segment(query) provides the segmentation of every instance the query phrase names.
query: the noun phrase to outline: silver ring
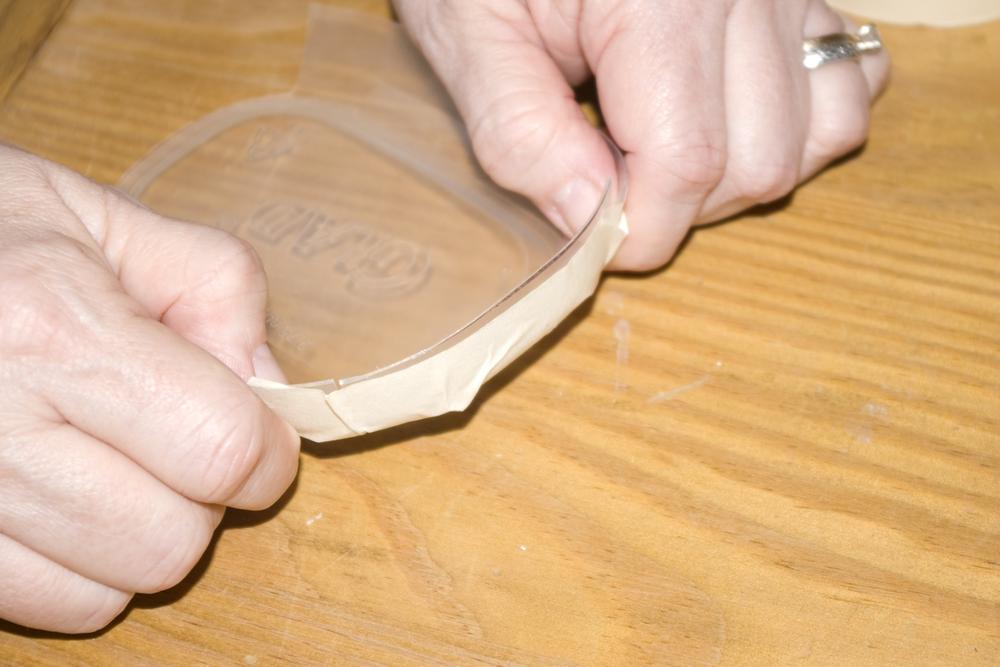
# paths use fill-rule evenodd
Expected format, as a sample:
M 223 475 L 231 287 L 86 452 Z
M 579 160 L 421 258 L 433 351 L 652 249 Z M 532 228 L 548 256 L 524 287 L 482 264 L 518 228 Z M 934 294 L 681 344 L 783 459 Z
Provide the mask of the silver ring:
M 803 44 L 803 65 L 810 70 L 814 70 L 826 64 L 843 60 L 856 60 L 866 53 L 875 53 L 881 50 L 883 46 L 880 34 L 875 24 L 867 24 L 860 27 L 857 35 L 842 33 L 831 34 L 805 40 Z

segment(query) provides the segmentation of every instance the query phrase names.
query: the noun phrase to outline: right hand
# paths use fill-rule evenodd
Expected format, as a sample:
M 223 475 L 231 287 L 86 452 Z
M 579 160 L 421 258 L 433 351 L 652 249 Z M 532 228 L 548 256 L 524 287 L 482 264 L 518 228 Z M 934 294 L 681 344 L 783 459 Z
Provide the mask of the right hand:
M 783 197 L 836 158 L 862 145 L 868 133 L 870 103 L 886 84 L 890 59 L 885 51 L 809 73 L 803 65 L 803 39 L 857 28 L 819 0 L 394 0 L 400 18 L 455 100 L 482 168 L 502 186 L 527 196 L 567 235 L 588 221 L 615 166 L 604 140 L 584 116 L 570 88 L 594 77 L 609 134 L 624 152 L 629 174 L 629 192 L 625 207 L 631 231 L 610 267 L 625 270 L 651 270 L 666 264 L 693 225 L 721 220 L 749 207 Z
M 274 503 L 288 487 L 297 472 L 299 439 L 294 430 L 257 398 L 244 381 L 253 375 L 282 379 L 265 342 L 266 283 L 258 259 L 246 244 L 218 230 L 165 219 L 69 170 L 0 144 L 0 618 L 33 628 L 72 633 L 96 631 L 115 619 L 135 592 L 148 593 L 172 587 L 183 579 L 207 547 L 226 506 L 259 510 Z

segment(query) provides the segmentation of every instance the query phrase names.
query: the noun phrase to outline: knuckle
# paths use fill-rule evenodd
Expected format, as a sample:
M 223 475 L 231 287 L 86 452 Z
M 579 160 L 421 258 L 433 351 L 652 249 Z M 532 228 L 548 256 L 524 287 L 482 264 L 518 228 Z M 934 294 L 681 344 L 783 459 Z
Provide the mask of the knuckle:
M 263 265 L 254 247 L 248 242 L 238 237 L 227 235 L 226 240 L 229 246 L 229 269 L 239 276 L 248 276 L 255 280 L 263 273 Z
M 604 53 L 607 47 L 617 38 L 627 39 L 626 31 L 631 27 L 642 26 L 655 19 L 649 14 L 656 8 L 647 4 L 634 2 L 620 2 L 616 0 L 598 0 L 579 3 L 578 14 L 578 22 L 581 34 L 586 35 L 592 49 L 599 54 Z M 594 60 L 599 62 L 600 58 Z
M 547 107 L 533 94 L 516 91 L 495 98 L 484 111 L 479 121 L 474 123 L 470 135 L 474 150 L 484 170 L 504 187 L 515 187 L 517 183 L 529 175 L 531 165 L 539 164 L 550 149 L 558 142 L 559 128 L 555 120 L 560 116 Z
M 869 115 L 867 107 L 860 107 L 853 113 L 849 114 L 845 113 L 838 117 L 825 118 L 813 124 L 810 134 L 810 141 L 814 154 L 830 159 L 843 155 L 861 146 L 867 138 L 869 126 Z
M 219 270 L 212 283 L 220 290 L 228 294 L 253 292 L 266 290 L 263 265 L 257 253 L 251 244 L 244 240 L 228 234 L 222 234 L 219 251 Z
M 796 186 L 798 179 L 798 168 L 790 160 L 777 162 L 769 161 L 761 161 L 754 164 L 741 167 L 733 176 L 735 183 L 735 190 L 740 197 L 759 203 L 773 201 L 786 195 Z
M 254 472 L 264 453 L 260 409 L 253 408 L 256 413 L 248 418 L 246 406 L 242 405 L 235 407 L 231 404 L 220 405 L 208 412 L 205 419 L 196 429 L 191 438 L 191 450 L 193 469 L 199 472 L 194 475 L 195 485 L 186 495 L 199 502 L 224 504 L 235 495 Z
M 73 634 L 84 634 L 98 631 L 106 627 L 120 615 L 133 597 L 129 594 L 113 589 L 107 589 L 105 594 L 102 598 L 97 600 L 89 607 L 81 610 L 70 619 L 63 631 Z
M 654 271 L 662 267 L 672 258 L 676 251 L 676 244 L 667 244 L 660 246 L 646 247 L 615 262 L 621 269 L 634 272 L 643 272 Z
M 618 254 L 612 262 L 615 269 L 637 272 L 644 272 L 657 270 L 666 264 L 675 255 L 687 232 L 687 225 L 669 229 L 663 229 L 655 238 L 649 239 L 642 238 L 641 232 L 633 237 L 631 243 L 627 240 Z M 636 239 L 643 239 L 637 243 Z
M 65 318 L 52 302 L 42 285 L 32 276 L 12 272 L 7 270 L 0 278 L 0 346 L 5 356 L 18 357 L 36 356 L 48 353 L 53 342 L 66 339 L 59 334 L 68 327 Z
M 0 203 L 0 209 L 6 212 L 23 210 L 32 207 L 36 200 L 47 197 L 51 194 L 51 185 L 46 177 L 43 162 L 40 158 L 11 147 L 0 145 L 0 159 L 5 167 L 0 172 L 0 183 L 4 190 L 4 196 Z
M 173 530 L 165 530 L 162 525 L 146 533 L 147 541 L 144 547 L 145 565 L 134 584 L 135 591 L 141 593 L 154 593 L 174 587 L 182 581 L 199 561 L 210 543 L 214 530 L 214 524 L 199 517 L 197 520 L 176 521 Z
M 415 31 L 419 42 L 428 47 L 439 49 L 435 53 L 444 53 L 456 40 L 455 28 L 461 15 L 475 8 L 473 4 L 459 0 L 433 0 L 429 2 L 417 3 L 394 0 L 393 4 L 398 6 L 400 13 L 410 29 Z
M 728 161 L 723 141 L 709 133 L 695 133 L 681 140 L 657 148 L 653 155 L 656 165 L 678 191 L 701 195 L 715 188 L 724 177 Z
M 0 349 L 5 355 L 24 357 L 43 355 L 49 358 L 59 358 L 60 353 L 78 343 L 78 332 L 70 336 L 70 332 L 80 328 L 72 313 L 77 309 L 72 306 L 72 287 L 69 283 L 70 266 L 76 264 L 91 251 L 77 241 L 59 235 L 43 240 L 17 243 L 0 250 Z

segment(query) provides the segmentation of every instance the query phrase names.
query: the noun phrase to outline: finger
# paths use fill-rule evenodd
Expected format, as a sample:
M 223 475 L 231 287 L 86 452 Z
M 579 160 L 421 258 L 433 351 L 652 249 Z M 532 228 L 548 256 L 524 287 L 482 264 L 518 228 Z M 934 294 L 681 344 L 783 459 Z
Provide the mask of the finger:
M 801 59 L 801 34 L 803 17 L 798 4 L 790 3 L 778 9 L 772 1 L 748 0 L 734 5 L 727 24 L 725 88 L 729 154 L 724 178 L 707 199 L 699 216 L 699 222 L 708 222 L 724 218 L 757 204 L 776 200 L 788 194 L 798 182 L 800 164 L 809 125 L 809 83 Z
M 85 578 L 32 551 L 7 536 L 0 534 L 0 618 L 29 628 L 65 633 L 87 633 L 99 630 L 116 618 L 130 601 L 131 595 Z
M 178 495 L 114 449 L 65 424 L 30 422 L 16 426 L 5 416 L 5 426 L 14 427 L 0 439 L 0 472 L 5 482 L 0 488 L 0 506 L 5 507 L 0 519 L 0 532 L 39 554 L 84 577 L 119 590 L 145 592 L 162 590 L 178 583 L 199 560 L 223 514 L 221 508 L 199 504 Z
M 47 418 L 67 421 L 120 450 L 171 487 L 194 500 L 254 509 L 270 505 L 285 491 L 297 471 L 298 437 L 288 424 L 268 409 L 234 373 L 157 321 L 148 318 L 145 309 L 125 293 L 86 234 L 80 241 L 50 232 L 43 238 L 27 239 L 27 252 L 8 246 L 3 249 L 14 259 L 0 263 L 0 280 L 4 285 L 3 332 L 8 350 L 22 348 L 17 356 L 23 368 L 17 381 L 52 403 L 53 413 Z M 14 222 L 46 212 L 46 228 L 72 229 L 82 223 L 70 210 L 44 199 L 44 191 L 18 211 Z
M 883 46 L 878 52 L 865 54 L 860 60 L 860 65 L 868 85 L 870 97 L 874 100 L 884 91 L 888 83 L 891 69 L 891 57 L 887 48 Z M 859 27 L 850 17 L 842 16 L 847 32 L 857 34 Z
M 2 266 L 7 314 L 16 321 L 18 312 L 31 313 L 29 340 L 19 346 L 8 334 L 7 347 L 18 352 L 20 367 L 18 383 L 51 406 L 50 413 L 40 415 L 53 421 L 65 420 L 118 449 L 174 489 L 194 500 L 254 509 L 268 506 L 284 492 L 296 473 L 299 439 L 292 428 L 262 403 L 245 383 L 219 362 L 159 323 L 136 314 L 130 298 L 118 291 L 112 276 L 94 267 L 72 265 L 75 249 L 70 241 L 49 240 L 45 255 L 20 267 Z
M 583 2 L 552 2 L 548 0 L 527 0 L 524 5 L 530 13 L 533 22 L 547 52 L 558 67 L 564 78 L 573 86 L 580 85 L 590 77 L 589 66 L 581 49 L 578 31 Z
M 810 72 L 811 109 L 809 133 L 800 168 L 804 179 L 811 176 L 835 159 L 853 151 L 864 143 L 868 134 L 871 96 L 869 85 L 858 62 L 851 60 L 845 60 L 824 65 Z M 845 31 L 846 27 L 842 18 L 822 1 L 816 0 L 811 5 L 806 17 L 804 32 L 806 38 Z
M 726 156 L 726 124 L 723 93 L 723 55 L 718 46 L 724 43 L 726 2 L 683 3 L 596 3 L 585 6 L 581 22 L 581 43 L 597 79 L 603 114 L 614 139 L 625 152 L 631 183 L 626 207 L 632 232 L 613 263 L 614 268 L 641 270 L 659 267 L 672 256 L 708 196 L 724 175 Z
M 266 344 L 265 314 L 267 291 L 266 279 L 260 261 L 250 245 L 220 230 L 174 220 L 157 215 L 122 196 L 60 166 L 44 161 L 38 161 L 62 201 L 96 241 L 122 286 L 149 314 L 223 362 L 245 380 L 262 369 L 273 380 L 284 380 Z M 259 359 L 260 370 L 254 365 L 255 354 Z
M 194 500 L 257 510 L 271 505 L 288 488 L 297 471 L 299 438 L 293 429 L 259 400 L 249 387 L 222 365 L 162 325 L 151 320 L 115 314 L 95 314 L 95 330 L 81 332 L 84 344 L 45 359 L 32 383 L 39 395 L 48 397 L 56 411 L 51 418 L 60 417 L 98 439 L 113 445 L 175 490 Z M 83 330 L 78 322 L 72 327 Z
M 613 157 L 599 132 L 586 120 L 570 89 L 537 32 L 531 15 L 523 3 L 506 0 L 495 3 L 445 3 L 423 2 L 399 3 L 399 13 L 451 94 L 467 126 L 476 155 L 484 170 L 500 185 L 529 197 L 563 232 L 572 232 L 588 221 L 615 172 Z

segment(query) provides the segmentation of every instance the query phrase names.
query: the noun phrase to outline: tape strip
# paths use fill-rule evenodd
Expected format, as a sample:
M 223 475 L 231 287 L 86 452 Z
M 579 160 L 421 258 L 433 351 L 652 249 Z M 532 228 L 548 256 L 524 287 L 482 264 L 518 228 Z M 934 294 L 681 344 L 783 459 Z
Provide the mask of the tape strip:
M 593 294 L 603 269 L 617 251 L 628 231 L 625 215 L 609 211 L 591 222 L 574 240 L 581 243 L 565 262 L 519 298 L 484 322 L 479 322 L 475 332 L 420 360 L 327 392 L 318 387 L 287 385 L 254 378 L 249 383 L 264 401 L 293 425 L 303 437 L 320 442 L 339 439 L 383 429 L 403 423 L 467 408 L 483 384 L 552 330 L 578 306 Z

